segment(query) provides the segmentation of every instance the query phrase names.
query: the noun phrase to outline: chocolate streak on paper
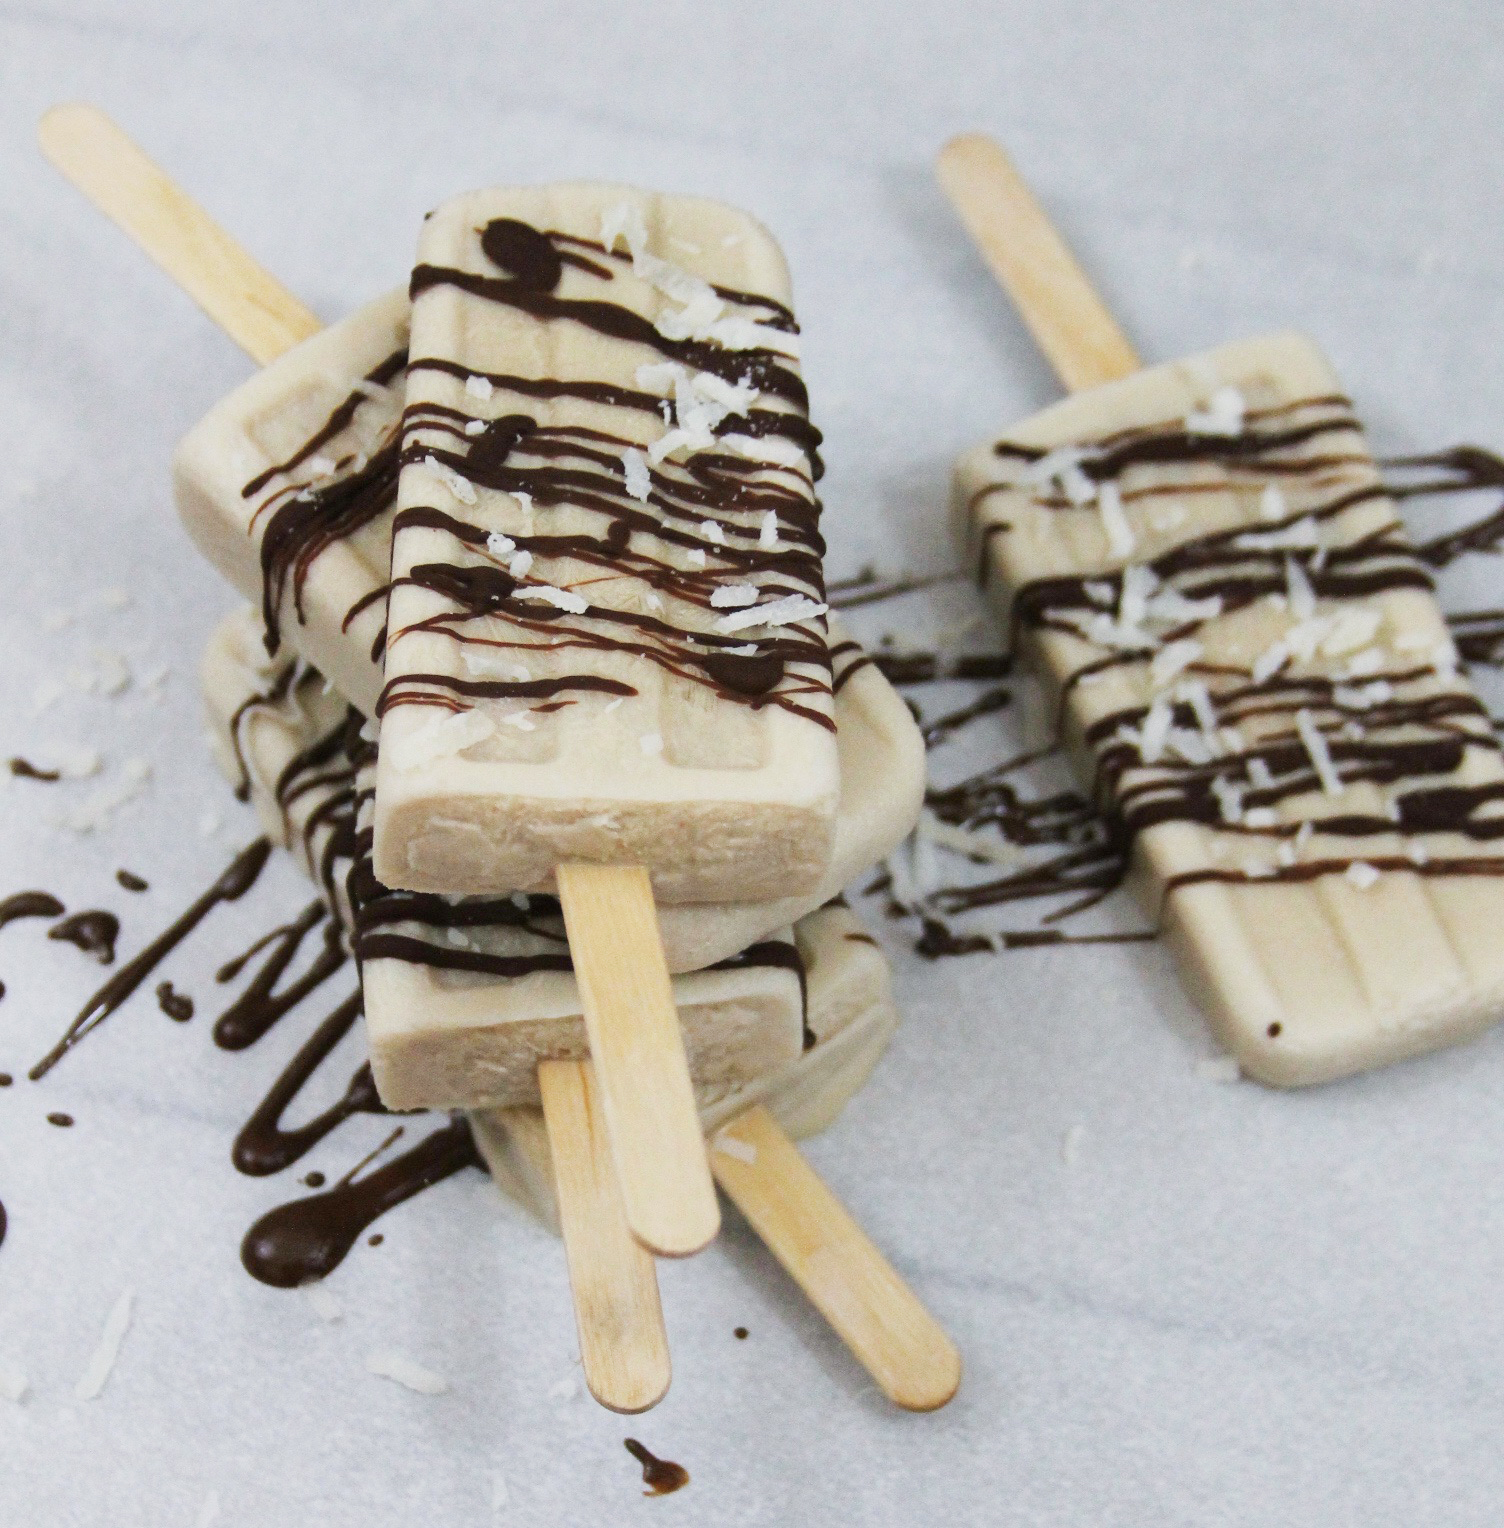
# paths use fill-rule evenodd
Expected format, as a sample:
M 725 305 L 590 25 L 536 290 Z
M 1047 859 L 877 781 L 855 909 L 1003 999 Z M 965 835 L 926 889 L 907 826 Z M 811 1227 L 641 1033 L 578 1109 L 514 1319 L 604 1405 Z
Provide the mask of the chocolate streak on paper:
M 224 872 L 141 953 L 124 966 L 90 998 L 52 1049 L 27 1072 L 33 1082 L 46 1075 L 59 1060 L 125 1002 L 167 956 L 202 922 L 216 906 L 238 900 L 255 882 L 270 855 L 271 844 L 265 837 L 254 840 L 232 860 Z
M 64 904 L 56 897 L 44 891 L 23 891 L 9 896 L 0 901 L 0 929 L 12 921 L 28 918 L 48 918 L 60 916 L 65 912 Z
M 8 762 L 9 771 L 13 776 L 46 783 L 55 783 L 61 779 L 61 772 L 56 769 L 43 769 L 33 764 L 23 757 L 13 755 Z
M 325 1276 L 341 1262 L 363 1232 L 380 1216 L 416 1194 L 469 1166 L 485 1170 L 466 1121 L 458 1116 L 413 1147 L 363 1178 L 343 1180 L 327 1191 L 283 1204 L 259 1218 L 246 1233 L 241 1250 L 242 1264 L 259 1282 L 290 1289 Z

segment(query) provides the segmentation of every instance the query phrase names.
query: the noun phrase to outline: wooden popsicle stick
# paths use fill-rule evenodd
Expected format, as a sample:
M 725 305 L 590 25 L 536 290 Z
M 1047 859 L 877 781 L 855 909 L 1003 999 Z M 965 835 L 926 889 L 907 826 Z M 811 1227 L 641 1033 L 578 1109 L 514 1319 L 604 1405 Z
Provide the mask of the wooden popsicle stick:
M 58 170 L 134 240 L 257 362 L 264 365 L 321 329 L 320 321 L 166 176 L 106 114 L 89 104 L 72 103 L 54 107 L 41 118 L 38 131 L 42 150 Z
M 1119 379 L 1140 369 L 1139 358 L 1056 229 L 1001 147 L 983 134 L 965 134 L 944 146 L 937 160 L 937 176 L 994 275 L 1014 301 L 1024 321 L 1068 392 L 1076 392 Z
M 930 1411 L 945 1405 L 955 1395 L 962 1375 L 961 1357 L 947 1335 L 811 1167 L 764 1107 L 758 1105 L 717 1132 L 710 1142 L 710 1160 L 718 1183 L 890 1400 L 911 1411 Z
M 619 1413 L 640 1413 L 659 1403 L 670 1385 L 671 1365 L 653 1259 L 630 1234 L 623 1209 L 599 1097 L 589 1061 L 547 1060 L 539 1064 L 538 1075 L 585 1377 L 591 1393 L 601 1405 Z
M 647 871 L 643 868 L 568 863 L 557 868 L 558 891 L 584 1009 L 587 1032 L 628 1223 L 635 1238 L 659 1256 L 688 1256 L 707 1246 L 719 1230 L 719 1209 L 708 1165 Z
M 228 237 L 96 107 L 73 105 L 55 108 L 44 116 L 39 131 L 49 158 L 100 210 L 127 232 L 254 358 L 265 364 L 320 329 L 319 321 Z M 652 1260 L 633 1243 L 631 1258 L 600 1228 L 588 1237 L 576 1236 L 569 1252 L 572 1286 L 577 1292 L 576 1316 L 588 1376 L 600 1375 L 600 1389 L 592 1380 L 591 1391 L 613 1409 L 639 1410 L 656 1403 L 668 1385 L 668 1360 Z M 561 1181 L 567 1176 L 559 1152 L 570 1158 L 575 1205 L 586 1190 L 597 1208 L 605 1191 L 598 1170 L 599 1129 L 567 1145 L 568 1126 L 550 1119 L 550 1136 Z M 696 1159 L 703 1165 L 703 1148 L 696 1125 Z M 653 1391 L 661 1367 L 662 1385 Z M 566 1192 L 561 1186 L 561 1216 Z M 577 1106 L 570 1125 L 580 1119 Z

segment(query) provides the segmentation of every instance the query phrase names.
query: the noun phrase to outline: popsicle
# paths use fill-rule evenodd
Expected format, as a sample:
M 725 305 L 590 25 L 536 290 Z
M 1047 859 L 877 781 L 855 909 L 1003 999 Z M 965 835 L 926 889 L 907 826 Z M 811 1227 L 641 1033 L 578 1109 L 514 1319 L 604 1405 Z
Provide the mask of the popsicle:
M 1136 875 L 1217 1035 L 1249 1076 L 1281 1086 L 1321 1082 L 1471 1037 L 1504 1015 L 1504 816 L 1504 765 L 1488 715 L 1458 663 L 1426 569 L 1380 479 L 1353 407 L 1316 345 L 1295 333 L 1250 339 L 1145 372 L 1033 198 L 996 145 L 968 136 L 941 154 L 940 179 L 1073 396 L 963 455 L 954 477 L 957 531 L 1006 626 L 1054 687 L 1065 743 L 1132 852 Z
M 754 1131 L 760 1145 L 718 1137 L 712 1156 L 717 1172 L 772 1249 L 889 1396 L 902 1406 L 926 1411 L 947 1402 L 959 1383 L 960 1363 L 954 1347 L 867 1237 L 779 1134 L 780 1124 L 799 1138 L 828 1127 L 878 1063 L 896 1024 L 885 959 L 848 908 L 837 901 L 801 919 L 793 933 L 803 977 L 804 1048 L 793 1060 L 742 1082 L 697 1082 L 696 1097 L 705 1130 Z M 251 611 L 224 620 L 211 638 L 202 667 L 212 746 L 231 782 L 246 785 L 271 834 L 295 853 L 353 930 L 353 915 L 342 889 L 351 856 L 369 853 L 368 838 L 356 835 L 356 757 L 369 748 L 354 710 L 332 724 L 305 705 L 323 686 L 286 680 L 310 672 L 286 655 L 268 668 Z M 662 1328 L 656 1292 L 627 1229 L 606 1161 L 568 1149 L 570 1139 L 600 1140 L 603 1127 L 586 1068 L 546 1062 L 538 1071 L 546 1107 L 483 1110 L 470 1115 L 479 1143 L 497 1182 L 565 1236 L 587 1379 L 598 1398 L 620 1410 L 644 1391 L 614 1373 L 618 1329 Z M 439 1008 L 448 1000 L 436 929 L 394 964 L 429 977 L 428 1001 Z M 768 963 L 765 952 L 747 965 L 741 979 L 767 1003 L 778 1001 L 784 968 Z M 491 1008 L 510 980 L 477 972 L 463 1006 Z M 370 972 L 382 962 L 363 962 L 369 1003 Z M 675 979 L 682 990 L 700 979 L 689 974 Z
M 361 970 L 371 1068 L 384 1104 L 393 1109 L 483 1109 L 539 1103 L 538 1064 L 549 1059 L 582 1059 L 586 1053 L 583 1008 L 557 903 L 550 896 L 456 899 L 389 890 L 376 882 L 370 863 L 369 815 L 376 747 L 360 715 L 326 690 L 315 672 L 286 656 L 267 661 L 258 616 L 247 608 L 223 620 L 211 635 L 200 670 L 213 750 L 231 782 L 242 782 L 271 837 L 292 851 L 346 923 Z M 805 1046 L 803 969 L 787 929 L 770 931 L 706 969 L 678 975 L 672 980 L 697 1096 L 720 1096 L 793 1062 Z

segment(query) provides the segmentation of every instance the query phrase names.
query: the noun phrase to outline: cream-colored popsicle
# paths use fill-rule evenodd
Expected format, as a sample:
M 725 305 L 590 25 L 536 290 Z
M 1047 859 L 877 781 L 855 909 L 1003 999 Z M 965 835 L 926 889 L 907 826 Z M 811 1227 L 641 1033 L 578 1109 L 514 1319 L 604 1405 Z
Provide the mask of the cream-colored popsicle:
M 644 866 L 660 903 L 766 899 L 814 889 L 829 868 L 839 787 L 810 427 L 783 257 L 767 232 L 746 214 L 718 203 L 596 183 L 475 192 L 443 204 L 425 223 L 412 285 L 414 299 L 382 704 L 384 746 L 378 771 L 375 867 L 386 884 L 449 893 L 547 889 L 560 862 Z
M 1217 1033 L 1251 1077 L 1285 1086 L 1323 1081 L 1471 1036 L 1504 1016 L 1504 849 L 1504 770 L 1492 724 L 1457 662 L 1425 565 L 1416 557 L 1340 383 L 1312 342 L 1294 334 L 1251 340 L 1082 391 L 965 455 L 956 469 L 956 523 L 968 555 L 1019 645 L 1032 653 L 1060 699 L 1066 740 L 1112 822 L 1131 840 L 1135 871 Z
M 293 853 L 344 919 L 360 964 L 373 1077 L 384 1102 L 393 1109 L 490 1108 L 538 1103 L 538 1062 L 586 1055 L 583 1009 L 557 905 L 541 895 L 525 910 L 508 897 L 459 903 L 432 896 L 388 891 L 374 884 L 369 868 L 369 833 L 361 834 L 360 812 L 368 814 L 373 746 L 361 739 L 361 718 L 328 690 L 316 673 L 288 658 L 267 663 L 256 617 L 248 609 L 224 620 L 211 636 L 201 668 L 214 753 L 232 782 L 244 784 L 270 835 Z M 716 967 L 675 977 L 674 992 L 693 1080 L 702 1101 L 736 1092 L 798 1059 L 807 1040 L 799 950 L 788 931 L 763 931 L 749 947 L 717 959 Z M 352 910 L 346 881 L 356 864 L 356 907 Z
M 723 1090 L 701 1087 L 698 1097 L 707 1136 L 758 1103 L 767 1107 L 793 1140 L 805 1139 L 828 1128 L 869 1078 L 897 1027 L 886 960 L 849 908 L 835 903 L 801 919 L 793 931 L 806 967 L 807 1020 L 813 1043 L 797 1059 L 748 1083 Z M 559 1229 L 551 1160 L 541 1110 L 531 1108 L 476 1111 L 470 1117 L 478 1145 L 499 1187 L 552 1229 Z

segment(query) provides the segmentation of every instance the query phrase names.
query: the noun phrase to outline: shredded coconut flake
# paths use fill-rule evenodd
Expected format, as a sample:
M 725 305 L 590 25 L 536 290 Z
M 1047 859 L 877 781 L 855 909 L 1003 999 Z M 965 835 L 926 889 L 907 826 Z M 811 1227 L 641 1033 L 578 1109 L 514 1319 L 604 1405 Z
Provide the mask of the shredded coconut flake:
M 589 608 L 588 601 L 575 591 L 562 589 L 546 584 L 529 584 L 518 590 L 519 597 L 538 600 L 571 614 L 584 614 Z
M 113 1370 L 131 1322 L 135 1295 L 131 1288 L 121 1294 L 106 1320 L 99 1342 L 74 1388 L 75 1397 L 82 1402 L 96 1399 L 102 1392 Z
M 499 558 L 507 557 L 517 548 L 514 540 L 500 531 L 492 531 L 487 535 L 486 546 L 487 552 L 494 557 Z
M 1345 871 L 1345 878 L 1358 890 L 1367 890 L 1377 883 L 1382 873 L 1373 865 L 1365 861 L 1355 861 L 1348 864 Z
M 447 1380 L 416 1362 L 392 1350 L 380 1350 L 369 1355 L 366 1360 L 366 1368 L 371 1374 L 391 1380 L 417 1393 L 434 1396 L 446 1393 L 450 1389 Z
M 1166 686 L 1186 668 L 1200 658 L 1204 651 L 1203 644 L 1194 639 L 1188 638 L 1170 643 L 1159 651 L 1152 660 L 1150 670 L 1152 683 L 1158 688 Z
M 1205 409 L 1192 410 L 1185 418 L 1185 431 L 1192 435 L 1234 437 L 1242 434 L 1245 424 L 1246 404 L 1242 394 L 1235 386 L 1220 386 L 1213 391 Z
M 728 634 L 754 626 L 784 626 L 818 617 L 827 613 L 828 608 L 826 604 L 796 594 L 782 597 L 765 604 L 735 611 L 718 619 L 714 628 L 719 632 Z
M 622 451 L 625 486 L 629 496 L 641 502 L 647 502 L 651 494 L 651 475 L 647 461 L 642 452 L 636 448 L 628 447 Z
M 777 512 L 770 509 L 764 513 L 759 530 L 759 548 L 764 549 L 774 549 L 779 545 L 778 524 Z
M 484 433 L 486 428 L 486 421 L 479 419 L 471 419 L 464 427 L 464 434 L 468 437 L 475 437 Z
M 1269 483 L 1262 489 L 1259 502 L 1259 511 L 1261 519 L 1268 521 L 1277 521 L 1285 519 L 1289 512 L 1288 503 L 1281 489 L 1275 483 Z
M 478 501 L 478 495 L 473 485 L 461 474 L 439 461 L 440 460 L 430 452 L 424 459 L 423 465 L 439 479 L 456 499 L 467 505 L 475 505 Z
M 492 382 L 484 375 L 472 374 L 466 379 L 465 390 L 468 395 L 481 400 L 489 399 L 493 395 L 494 389 Z
M 508 565 L 509 571 L 514 578 L 523 578 L 530 570 L 534 561 L 534 554 L 528 550 L 519 550 L 511 558 Z
M 1342 794 L 1344 787 L 1333 762 L 1327 742 L 1307 709 L 1301 707 L 1296 714 L 1297 732 L 1310 760 L 1323 790 L 1327 795 L 1334 796 Z
M 757 586 L 749 584 L 724 585 L 710 594 L 710 606 L 717 608 L 739 608 L 751 606 L 756 602 L 759 592 Z

